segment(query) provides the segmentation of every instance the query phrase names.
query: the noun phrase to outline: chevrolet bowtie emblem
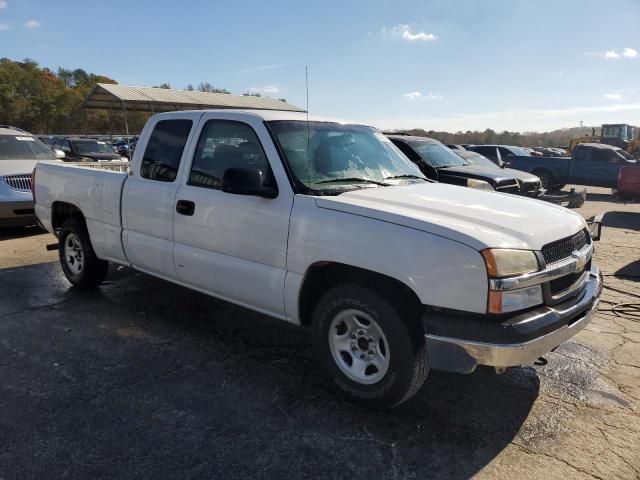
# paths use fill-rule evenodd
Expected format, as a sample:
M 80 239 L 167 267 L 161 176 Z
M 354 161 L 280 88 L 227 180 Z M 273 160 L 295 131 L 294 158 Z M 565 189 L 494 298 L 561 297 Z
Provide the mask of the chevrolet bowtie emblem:
M 587 256 L 581 256 L 577 251 L 573 251 L 575 252 L 572 252 L 572 257 L 577 260 L 574 268 L 575 273 L 583 270 L 587 262 Z

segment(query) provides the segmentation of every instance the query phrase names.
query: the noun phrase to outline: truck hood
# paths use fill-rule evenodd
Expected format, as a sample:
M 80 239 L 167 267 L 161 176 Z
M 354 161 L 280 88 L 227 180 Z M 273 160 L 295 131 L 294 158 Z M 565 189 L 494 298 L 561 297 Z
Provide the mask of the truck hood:
M 563 207 L 528 198 L 437 183 L 426 183 L 392 187 L 368 188 L 344 193 L 338 196 L 325 196 L 316 198 L 317 207 L 371 218 L 408 227 L 458 241 L 478 250 L 486 248 L 511 248 L 539 250 L 547 243 L 572 235 L 586 227 L 585 219 Z
M 509 174 L 521 181 L 527 183 L 536 183 L 540 181 L 539 177 L 530 173 L 514 169 L 508 168 L 504 168 L 505 173 Z
M 105 160 L 120 160 L 122 156 L 114 153 L 102 152 L 96 152 L 94 153 L 88 153 L 77 156 L 82 157 L 90 158 L 96 161 Z
M 502 182 L 516 179 L 513 175 L 501 170 L 472 165 L 466 166 L 455 166 L 442 168 L 438 169 L 438 175 L 453 175 L 463 177 L 478 179 L 487 180 L 491 183 L 502 183 Z
M 25 174 L 31 174 L 36 165 L 38 161 L 36 160 L 0 160 L 0 176 L 8 175 Z

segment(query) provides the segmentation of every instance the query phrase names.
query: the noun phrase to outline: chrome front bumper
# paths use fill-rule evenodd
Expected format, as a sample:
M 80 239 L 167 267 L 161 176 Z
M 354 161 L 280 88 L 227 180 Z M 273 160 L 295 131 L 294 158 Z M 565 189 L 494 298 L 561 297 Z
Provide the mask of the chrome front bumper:
M 528 340 L 519 342 L 481 341 L 465 338 L 456 338 L 429 333 L 425 334 L 431 367 L 435 369 L 453 371 L 461 373 L 472 373 L 479 364 L 498 368 L 524 365 L 530 363 L 554 349 L 562 343 L 575 335 L 587 325 L 597 309 L 602 288 L 602 277 L 597 267 L 592 267 L 583 292 L 575 299 L 550 307 L 542 307 L 499 324 L 491 324 L 492 329 L 500 335 L 501 330 L 506 331 L 516 325 L 518 329 L 510 338 L 516 338 L 521 335 Z M 549 324 L 559 328 L 547 332 Z M 538 331 L 540 335 L 528 339 Z M 488 318 L 485 322 L 491 322 Z

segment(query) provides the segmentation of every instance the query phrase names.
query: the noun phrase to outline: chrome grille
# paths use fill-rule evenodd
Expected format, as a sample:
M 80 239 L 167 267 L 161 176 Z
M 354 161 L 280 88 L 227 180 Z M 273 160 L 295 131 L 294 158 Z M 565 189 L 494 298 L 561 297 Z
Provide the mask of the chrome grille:
M 583 230 L 574 235 L 548 244 L 543 247 L 541 251 L 544 259 L 547 264 L 551 264 L 567 258 L 571 256 L 572 252 L 581 249 L 590 242 L 590 235 L 584 230 Z
M 12 189 L 20 191 L 31 191 L 31 176 L 28 174 L 18 174 L 14 175 L 1 176 L 0 179 L 1 180 Z
M 591 269 L 591 261 L 589 261 L 582 270 L 553 280 L 549 282 L 549 286 L 551 295 L 555 299 L 573 292 L 580 289 L 584 284 Z

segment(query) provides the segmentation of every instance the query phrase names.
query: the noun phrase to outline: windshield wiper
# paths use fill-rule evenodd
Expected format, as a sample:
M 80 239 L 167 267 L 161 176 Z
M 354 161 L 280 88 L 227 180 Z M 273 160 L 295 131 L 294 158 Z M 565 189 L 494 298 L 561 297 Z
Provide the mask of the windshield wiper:
M 370 183 L 375 184 L 381 186 L 389 186 L 389 184 L 372 180 L 367 178 L 351 177 L 347 177 L 345 178 L 339 178 L 314 182 L 316 184 L 325 184 L 334 183 L 347 182 Z
M 425 178 L 420 176 L 409 174 L 405 174 L 401 175 L 397 175 L 383 178 L 386 180 L 395 179 L 418 179 L 426 181 L 429 181 Z

